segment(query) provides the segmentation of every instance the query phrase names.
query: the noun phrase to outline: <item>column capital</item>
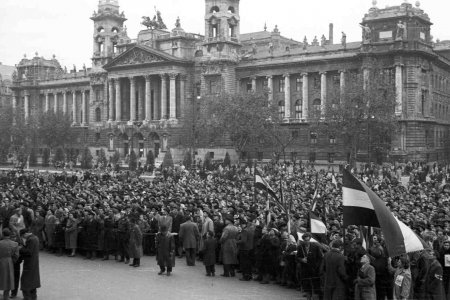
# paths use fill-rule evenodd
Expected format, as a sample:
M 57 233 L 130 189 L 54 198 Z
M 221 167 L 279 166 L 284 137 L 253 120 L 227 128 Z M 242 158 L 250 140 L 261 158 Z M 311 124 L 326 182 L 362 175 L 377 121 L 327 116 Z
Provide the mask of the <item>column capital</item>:
M 113 84 L 116 79 L 114 78 L 108 78 L 108 82 L 112 84 Z
M 252 80 L 256 80 L 257 78 L 257 76 L 250 76 L 249 78 Z
M 162 74 L 158 74 L 161 78 L 163 80 L 167 79 L 167 75 L 169 74 L 166 73 L 160 73 Z
M 404 64 L 402 63 L 395 63 L 394 66 L 397 67 L 404 67 Z
M 150 81 L 151 77 L 151 75 L 144 75 L 145 81 Z
M 308 72 L 302 72 L 301 75 L 302 77 L 306 77 L 310 75 L 309 74 Z
M 129 82 L 133 84 L 136 82 L 136 76 L 130 76 L 127 78 L 131 81 Z
M 321 75 L 327 75 L 327 71 L 322 71 L 318 73 Z
M 186 74 L 179 74 L 179 77 L 181 81 L 187 81 L 187 79 L 188 75 Z
M 177 73 L 169 73 L 168 75 L 170 80 L 175 80 L 176 78 L 179 74 Z
M 273 75 L 268 75 L 267 74 L 266 79 L 273 79 Z
M 342 69 L 337 71 L 340 73 L 345 73 L 348 71 L 346 69 Z
M 282 75 L 284 76 L 282 77 L 289 78 L 291 74 L 287 73 L 286 73 Z

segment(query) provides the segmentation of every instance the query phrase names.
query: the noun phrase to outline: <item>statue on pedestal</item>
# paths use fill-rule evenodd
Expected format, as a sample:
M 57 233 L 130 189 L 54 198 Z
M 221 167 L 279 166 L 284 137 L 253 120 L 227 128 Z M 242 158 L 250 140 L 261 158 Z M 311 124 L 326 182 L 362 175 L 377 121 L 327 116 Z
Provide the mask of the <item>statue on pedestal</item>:
M 397 25 L 397 29 L 396 40 L 403 40 L 405 38 L 406 28 L 406 24 L 403 24 L 402 21 L 399 21 Z
M 363 30 L 363 41 L 364 43 L 368 43 L 372 42 L 372 31 L 370 27 L 363 25 L 361 25 L 361 26 Z

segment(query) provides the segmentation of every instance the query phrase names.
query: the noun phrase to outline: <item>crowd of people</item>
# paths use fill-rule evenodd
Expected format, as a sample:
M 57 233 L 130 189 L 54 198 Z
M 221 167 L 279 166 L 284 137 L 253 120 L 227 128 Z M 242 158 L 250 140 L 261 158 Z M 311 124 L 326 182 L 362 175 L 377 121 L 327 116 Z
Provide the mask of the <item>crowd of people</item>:
M 263 284 L 273 283 L 300 290 L 309 300 L 314 296 L 325 299 L 449 299 L 450 265 L 450 191 L 446 184 L 449 175 L 447 167 L 412 164 L 389 166 L 368 166 L 352 171 L 381 197 L 396 216 L 420 235 L 430 245 L 428 250 L 399 257 L 389 257 L 383 238 L 383 233 L 376 229 L 372 232 L 365 233 L 363 228 L 352 226 L 343 229 L 340 168 L 317 171 L 312 164 L 274 164 L 257 166 L 258 171 L 276 190 L 283 190 L 283 206 L 289 207 L 288 212 L 273 203 L 267 208 L 267 193 L 254 188 L 254 168 L 247 166 L 217 167 L 215 171 L 189 170 L 182 167 L 165 169 L 151 181 L 145 181 L 127 172 L 104 171 L 67 173 L 7 172 L 0 173 L 0 222 L 3 238 L 0 244 L 0 276 L 0 290 L 4 291 L 4 300 L 16 296 L 19 284 L 21 262 L 33 265 L 34 274 L 27 274 L 24 265 L 20 283 L 25 299 L 36 299 L 36 289 L 40 286 L 37 254 L 30 255 L 34 248 L 51 252 L 58 256 L 82 256 L 86 259 L 114 260 L 138 268 L 143 254 L 154 255 L 160 268 L 159 275 L 170 276 L 175 265 L 175 258 L 185 256 L 187 266 L 194 266 L 199 260 L 205 265 L 205 276 L 215 276 L 217 264 L 223 266 L 222 277 L 235 277 L 238 272 L 242 281 L 256 280 Z M 316 213 L 324 218 L 328 231 L 327 236 L 317 236 L 309 232 L 309 213 L 315 200 L 317 204 Z

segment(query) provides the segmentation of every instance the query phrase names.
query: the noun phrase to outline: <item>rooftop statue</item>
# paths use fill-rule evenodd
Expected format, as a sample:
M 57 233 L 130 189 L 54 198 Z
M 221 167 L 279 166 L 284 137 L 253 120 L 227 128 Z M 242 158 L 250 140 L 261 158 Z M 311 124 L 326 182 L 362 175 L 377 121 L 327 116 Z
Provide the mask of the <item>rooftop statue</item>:
M 161 16 L 161 12 L 160 11 L 156 11 L 156 15 L 154 15 L 153 19 L 150 19 L 150 17 L 143 16 L 142 19 L 144 20 L 140 23 L 143 25 L 147 27 L 147 29 L 153 29 L 151 30 L 158 29 L 167 29 L 167 27 L 164 22 Z

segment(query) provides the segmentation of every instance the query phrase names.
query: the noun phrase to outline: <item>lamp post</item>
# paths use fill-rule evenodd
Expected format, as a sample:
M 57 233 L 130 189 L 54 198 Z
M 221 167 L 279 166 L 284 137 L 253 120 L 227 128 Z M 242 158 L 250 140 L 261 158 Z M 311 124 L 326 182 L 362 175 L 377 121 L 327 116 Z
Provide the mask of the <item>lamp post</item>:
M 197 104 L 198 106 L 202 98 L 201 95 L 197 95 L 197 97 L 195 98 L 193 98 L 192 113 L 192 129 L 191 148 L 192 159 L 191 164 L 191 169 L 195 169 L 196 167 L 195 155 L 196 131 L 196 101 L 197 99 Z

